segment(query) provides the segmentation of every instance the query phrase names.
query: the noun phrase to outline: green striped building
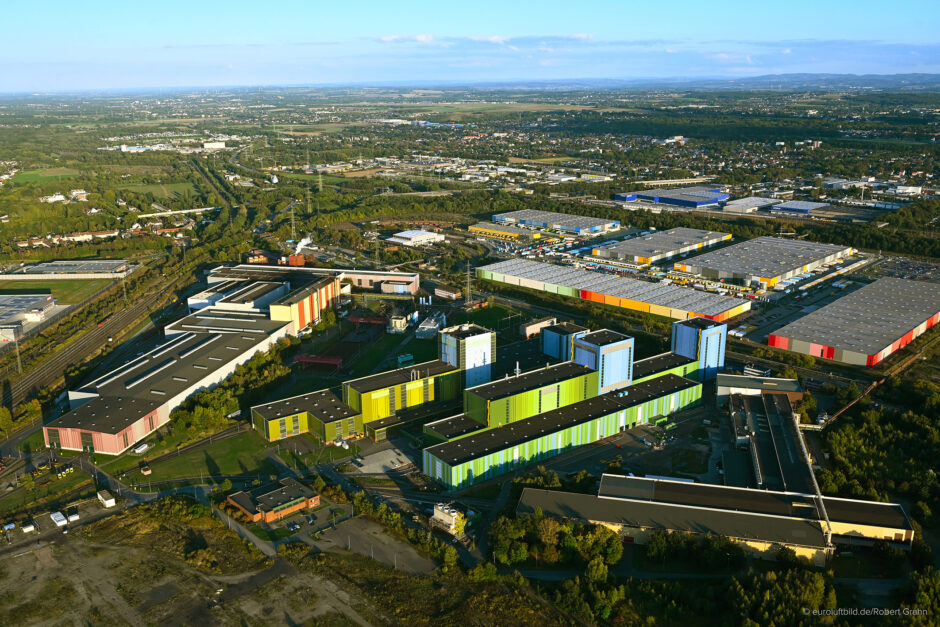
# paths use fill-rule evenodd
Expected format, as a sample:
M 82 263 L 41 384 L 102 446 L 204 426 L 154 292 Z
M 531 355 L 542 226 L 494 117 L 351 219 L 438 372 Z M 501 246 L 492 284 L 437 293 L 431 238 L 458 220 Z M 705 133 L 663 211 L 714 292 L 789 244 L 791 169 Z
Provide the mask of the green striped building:
M 526 420 L 499 427 L 483 429 L 427 448 L 423 451 L 423 465 L 426 474 L 440 481 L 449 489 L 456 489 L 509 472 L 530 463 L 562 453 L 573 448 L 602 440 L 640 424 L 659 422 L 672 413 L 693 406 L 701 400 L 702 383 L 668 374 L 649 381 L 547 412 Z

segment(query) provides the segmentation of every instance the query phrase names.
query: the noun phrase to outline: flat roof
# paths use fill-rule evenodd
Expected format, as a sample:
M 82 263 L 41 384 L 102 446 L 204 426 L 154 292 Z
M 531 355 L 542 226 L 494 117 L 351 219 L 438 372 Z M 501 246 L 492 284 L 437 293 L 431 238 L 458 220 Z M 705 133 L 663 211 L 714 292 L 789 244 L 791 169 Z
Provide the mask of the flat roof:
M 861 288 L 773 332 L 775 336 L 838 348 L 867 355 L 877 354 L 929 319 L 940 311 L 940 284 L 922 281 L 885 277 Z
M 46 309 L 55 304 L 51 294 L 10 294 L 8 295 L 0 295 L 0 325 L 11 323 L 17 318 L 34 309 Z
M 724 325 L 724 323 L 712 320 L 702 317 L 696 317 L 676 322 L 678 325 L 691 327 L 702 330 L 705 330 Z
M 477 324 L 470 324 L 454 325 L 441 330 L 440 333 L 448 335 L 458 339 L 464 339 L 484 334 L 489 334 L 493 332 Z
M 278 282 L 259 281 L 247 284 L 220 299 L 219 303 L 226 303 L 243 305 L 247 305 L 252 303 L 256 300 L 271 292 L 281 288 L 285 284 Z
M 270 420 L 303 412 L 307 412 L 322 422 L 327 423 L 356 416 L 360 413 L 351 408 L 329 389 L 308 393 L 255 406 L 251 408 L 252 412 L 256 413 L 266 420 Z
M 598 396 L 495 428 L 490 429 L 456 440 L 435 445 L 426 450 L 442 461 L 454 465 L 477 458 L 488 453 L 504 450 L 520 443 L 573 426 L 635 406 L 680 390 L 696 387 L 702 384 L 674 375 L 666 375 L 649 381 L 633 385 L 614 392 Z
M 808 212 L 817 209 L 830 206 L 829 203 L 812 202 L 808 201 L 791 200 L 778 204 L 773 207 L 773 210 L 794 211 L 804 211 Z
M 589 368 L 571 361 L 567 361 L 517 375 L 483 384 L 468 389 L 466 390 L 486 400 L 495 400 L 561 382 L 594 371 Z
M 699 315 L 714 316 L 751 303 L 735 298 L 659 282 L 653 282 L 597 272 L 565 265 L 559 265 L 516 258 L 477 268 L 477 272 L 487 272 L 515 278 L 526 287 L 532 287 L 531 282 L 563 287 L 575 290 L 580 294 L 582 290 L 695 313 Z M 497 279 L 512 285 L 518 284 L 501 279 Z
M 801 270 L 803 266 L 819 262 L 829 257 L 848 255 L 852 247 L 840 245 L 819 243 L 796 239 L 792 240 L 768 236 L 764 236 L 700 255 L 682 262 L 694 273 L 698 273 L 702 269 L 766 278 L 772 278 L 794 271 Z
M 723 373 L 717 373 L 716 384 L 719 388 L 723 387 L 764 390 L 773 392 L 796 393 L 802 393 L 802 389 L 798 380 L 781 378 L 749 376 L 747 375 L 735 375 Z
M 585 494 L 524 488 L 516 511 L 523 514 L 532 514 L 538 508 L 546 515 L 585 521 L 613 523 L 636 528 L 649 528 L 720 535 L 735 538 L 826 549 L 825 534 L 817 521 L 716 509 L 708 509 L 629 499 L 611 499 Z
M 633 365 L 633 379 L 640 379 L 652 375 L 656 373 L 668 370 L 687 364 L 697 364 L 697 361 L 673 352 L 666 352 L 666 353 L 635 361 Z
M 492 218 L 494 222 L 502 220 L 515 221 L 528 221 L 547 224 L 550 228 L 553 225 L 560 225 L 564 227 L 581 229 L 599 227 L 605 227 L 619 224 L 619 220 L 607 219 L 531 209 L 524 209 L 500 214 L 494 214 Z
M 271 303 L 271 305 L 291 305 L 300 302 L 310 295 L 315 293 L 321 288 L 334 282 L 337 277 L 333 276 L 323 276 L 312 281 L 312 282 L 293 290 Z
M 431 235 L 437 237 L 445 237 L 441 234 L 433 231 L 429 231 L 419 229 L 415 229 L 411 230 L 407 230 L 393 234 L 393 238 L 409 238 L 420 237 L 426 235 Z
M 691 246 L 710 246 L 730 238 L 730 233 L 716 232 L 705 230 L 679 227 L 662 231 L 658 231 L 649 235 L 640 236 L 598 248 L 596 253 L 602 257 L 611 257 L 621 259 L 628 257 L 633 259 L 657 257 L 661 258 L 675 256 L 685 251 Z
M 440 360 L 434 360 L 380 373 L 345 382 L 352 389 L 364 393 L 413 381 L 412 373 L 417 373 L 419 378 L 425 378 L 459 370 L 460 369 Z
M 129 266 L 127 260 L 64 260 L 39 263 L 22 268 L 22 273 L 29 274 L 71 274 L 94 273 L 116 273 L 126 271 Z
M 601 347 L 633 339 L 629 336 L 609 329 L 602 329 L 600 330 L 588 333 L 581 337 L 576 339 L 576 342 L 590 344 L 594 346 Z
M 477 431 L 488 427 L 464 413 L 428 423 L 424 426 L 433 430 L 445 438 L 449 439 Z
M 622 499 L 653 501 L 669 504 L 780 516 L 794 517 L 807 516 L 820 519 L 814 494 L 751 489 L 700 483 L 691 483 L 639 477 L 603 474 L 597 496 L 611 502 Z M 823 497 L 823 503 L 831 520 L 905 529 L 912 528 L 909 520 L 899 504 L 830 497 Z
M 588 332 L 587 328 L 568 321 L 563 321 L 543 328 L 542 332 L 552 332 L 561 335 L 568 335 L 580 332 Z
M 72 428 L 114 434 L 118 433 L 171 399 L 214 375 L 216 371 L 244 355 L 254 353 L 259 345 L 289 323 L 272 321 L 266 317 L 248 313 L 221 312 L 207 307 L 166 327 L 176 330 L 163 344 L 80 387 L 75 391 L 98 394 L 45 426 L 57 428 Z

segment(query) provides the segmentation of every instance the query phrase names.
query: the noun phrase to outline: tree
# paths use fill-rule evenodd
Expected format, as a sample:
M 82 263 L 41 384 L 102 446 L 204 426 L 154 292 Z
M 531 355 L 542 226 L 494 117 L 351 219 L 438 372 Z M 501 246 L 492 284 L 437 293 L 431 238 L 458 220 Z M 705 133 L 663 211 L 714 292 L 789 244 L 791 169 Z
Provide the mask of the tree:
M 12 414 L 6 406 L 0 406 L 0 430 L 6 434 L 10 434 L 12 432 L 13 424 Z
M 447 546 L 444 552 L 444 571 L 448 572 L 455 568 L 458 561 L 458 554 L 455 548 L 451 546 Z
M 608 568 L 603 559 L 599 557 L 596 557 L 587 564 L 585 571 L 585 576 L 589 581 L 598 582 L 606 581 L 608 574 Z
M 228 492 L 232 490 L 232 483 L 230 479 L 227 478 L 221 483 L 220 488 L 222 492 Z

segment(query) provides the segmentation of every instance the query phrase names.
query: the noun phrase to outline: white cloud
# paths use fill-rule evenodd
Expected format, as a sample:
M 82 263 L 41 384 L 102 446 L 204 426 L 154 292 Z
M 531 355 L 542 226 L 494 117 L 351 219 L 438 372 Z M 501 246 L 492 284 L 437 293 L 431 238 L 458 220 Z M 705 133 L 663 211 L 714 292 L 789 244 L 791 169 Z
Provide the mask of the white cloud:
M 792 50 L 790 48 L 786 48 L 781 51 L 782 54 L 791 54 Z
M 469 36 L 465 38 L 472 41 L 486 42 L 503 45 L 511 38 L 506 36 L 492 35 L 487 36 Z
M 415 35 L 392 35 L 379 37 L 379 40 L 386 43 L 397 43 L 410 41 L 414 41 L 420 43 L 428 44 L 432 42 L 434 38 L 432 34 L 417 34 Z

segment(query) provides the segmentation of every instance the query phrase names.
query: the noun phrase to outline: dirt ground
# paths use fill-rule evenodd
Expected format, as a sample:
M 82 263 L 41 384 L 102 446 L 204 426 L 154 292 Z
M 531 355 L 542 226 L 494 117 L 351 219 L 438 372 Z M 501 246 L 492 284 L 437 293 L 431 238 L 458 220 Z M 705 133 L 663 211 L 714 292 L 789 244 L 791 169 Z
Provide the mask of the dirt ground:
M 283 559 L 260 570 L 230 575 L 211 574 L 160 552 L 158 546 L 151 550 L 102 544 L 76 534 L 3 560 L 0 590 L 13 591 L 0 594 L 0 625 L 270 625 L 314 623 L 361 625 L 369 624 L 355 608 L 368 608 L 371 616 L 377 615 L 365 600 L 345 591 L 334 583 L 315 574 L 299 572 Z

